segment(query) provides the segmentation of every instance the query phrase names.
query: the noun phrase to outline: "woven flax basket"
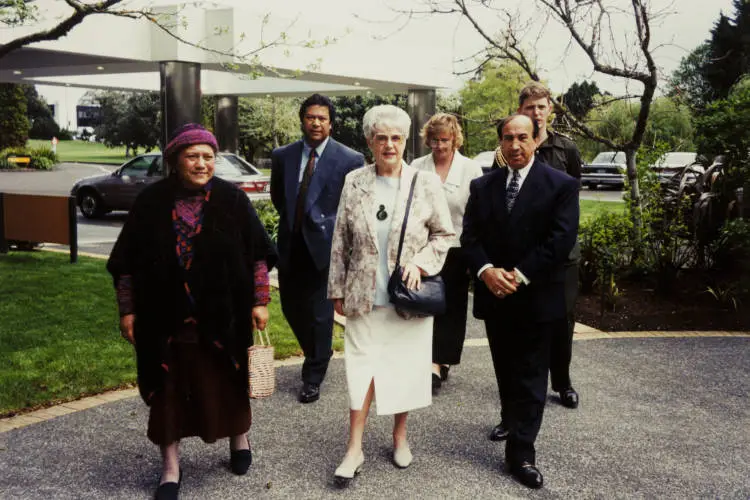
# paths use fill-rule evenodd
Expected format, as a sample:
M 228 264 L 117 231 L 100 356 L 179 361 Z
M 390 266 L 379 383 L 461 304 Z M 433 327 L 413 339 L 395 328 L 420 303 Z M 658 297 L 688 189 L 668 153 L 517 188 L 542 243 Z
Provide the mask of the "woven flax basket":
M 252 398 L 261 398 L 270 396 L 274 392 L 275 384 L 274 349 L 270 342 L 268 334 L 265 330 L 261 330 L 258 336 L 260 340 L 259 343 L 252 346 L 248 349 L 249 363 L 249 396 Z

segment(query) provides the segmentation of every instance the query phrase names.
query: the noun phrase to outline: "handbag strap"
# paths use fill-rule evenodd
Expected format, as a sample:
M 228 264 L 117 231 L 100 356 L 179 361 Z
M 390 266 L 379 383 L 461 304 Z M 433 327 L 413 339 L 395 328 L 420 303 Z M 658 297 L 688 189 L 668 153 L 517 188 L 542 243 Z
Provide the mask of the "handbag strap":
M 396 267 L 400 267 L 400 259 L 402 251 L 403 244 L 410 208 L 417 179 L 418 175 L 418 172 L 416 172 L 413 177 L 411 184 L 406 206 L 405 211 L 399 242 L 397 256 Z

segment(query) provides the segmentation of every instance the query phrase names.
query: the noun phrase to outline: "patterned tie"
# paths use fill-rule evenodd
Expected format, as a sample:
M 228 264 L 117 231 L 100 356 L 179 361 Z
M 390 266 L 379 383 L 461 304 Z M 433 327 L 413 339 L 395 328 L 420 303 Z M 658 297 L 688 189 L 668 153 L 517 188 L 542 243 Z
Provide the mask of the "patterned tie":
M 295 213 L 294 231 L 295 233 L 299 231 L 301 227 L 304 214 L 305 201 L 307 192 L 314 169 L 315 163 L 315 158 L 317 153 L 315 149 L 311 149 L 310 155 L 307 163 L 299 189 L 296 202 Z
M 512 178 L 507 188 L 506 193 L 506 207 L 509 214 L 511 212 L 519 192 L 519 186 L 520 176 L 519 171 L 514 169 Z

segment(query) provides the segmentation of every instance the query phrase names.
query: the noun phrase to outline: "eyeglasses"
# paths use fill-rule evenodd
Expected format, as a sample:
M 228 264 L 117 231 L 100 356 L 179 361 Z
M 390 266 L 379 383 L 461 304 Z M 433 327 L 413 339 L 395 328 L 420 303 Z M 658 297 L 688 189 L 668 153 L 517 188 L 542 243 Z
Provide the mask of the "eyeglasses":
M 404 140 L 404 136 L 399 134 L 388 135 L 384 134 L 376 134 L 374 137 L 374 142 L 379 145 L 386 145 L 389 141 L 396 145 L 401 144 Z
M 451 144 L 454 140 L 451 138 L 431 138 L 428 143 L 432 146 Z
M 216 159 L 213 154 L 206 154 L 192 153 L 184 156 L 184 159 L 192 163 L 198 163 L 201 159 L 206 163 L 213 163 Z

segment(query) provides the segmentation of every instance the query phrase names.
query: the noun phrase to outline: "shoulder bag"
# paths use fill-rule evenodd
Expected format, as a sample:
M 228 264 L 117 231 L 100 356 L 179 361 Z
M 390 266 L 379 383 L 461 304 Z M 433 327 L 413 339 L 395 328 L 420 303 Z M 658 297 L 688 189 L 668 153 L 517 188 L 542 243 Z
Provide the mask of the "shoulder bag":
M 418 173 L 415 173 L 410 188 L 400 235 L 396 265 L 387 285 L 387 289 L 391 302 L 396 308 L 408 313 L 420 316 L 431 316 L 444 314 L 446 309 L 445 286 L 442 276 L 422 276 L 420 285 L 418 290 L 408 288 L 402 278 L 403 269 L 400 264 L 401 255 L 409 213 Z

